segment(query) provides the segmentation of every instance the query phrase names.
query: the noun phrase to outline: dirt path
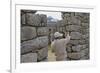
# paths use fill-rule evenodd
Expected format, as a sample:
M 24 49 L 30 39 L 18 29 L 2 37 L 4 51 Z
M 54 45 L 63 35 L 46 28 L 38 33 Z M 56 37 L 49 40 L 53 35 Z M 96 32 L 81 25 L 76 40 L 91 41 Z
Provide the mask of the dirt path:
M 48 50 L 48 61 L 56 61 L 56 57 L 54 53 L 52 51 L 49 45 Z

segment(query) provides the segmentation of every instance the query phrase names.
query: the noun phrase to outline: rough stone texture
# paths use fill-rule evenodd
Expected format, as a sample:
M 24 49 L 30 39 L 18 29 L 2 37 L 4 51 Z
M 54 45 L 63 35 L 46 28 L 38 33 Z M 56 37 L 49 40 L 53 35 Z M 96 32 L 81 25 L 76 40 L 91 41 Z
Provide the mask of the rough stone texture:
M 88 60 L 90 55 L 89 54 L 89 48 L 90 50 L 89 45 L 89 25 L 90 21 L 89 23 L 90 17 L 89 18 L 90 14 L 88 13 L 74 12 L 62 12 L 62 16 L 63 20 L 61 20 L 65 22 L 63 22 L 64 24 L 65 26 L 66 24 L 65 28 L 66 26 L 66 31 L 69 32 L 70 32 L 71 39 L 69 43 L 69 45 L 67 45 L 66 50 L 68 53 L 68 60 Z
M 26 13 L 26 24 L 28 25 L 37 26 L 41 26 L 41 16 L 40 18 L 39 14 Z
M 89 23 L 90 17 L 89 19 L 90 14 L 89 13 L 73 12 L 62 12 L 62 18 L 64 19 L 57 21 L 59 22 L 55 22 L 49 23 L 47 21 L 47 16 L 43 14 L 36 14 L 35 15 L 36 11 L 28 10 L 22 10 L 21 13 L 21 28 L 24 28 L 25 30 L 24 32 L 20 32 L 22 33 L 21 36 L 21 57 L 28 54 L 33 53 L 37 54 L 37 59 L 35 59 L 35 61 L 39 61 L 38 60 L 42 62 L 43 61 L 47 58 L 47 51 L 49 50 L 45 48 L 48 46 L 48 32 L 49 34 L 48 30 L 49 28 L 52 29 L 53 33 L 57 31 L 62 32 L 70 32 L 71 39 L 69 43 L 66 46 L 66 48 L 68 60 L 88 60 L 90 55 L 89 54 L 89 49 L 90 51 L 89 44 L 89 27 L 90 21 Z M 31 30 L 26 30 L 25 26 L 26 27 L 31 27 L 32 29 L 28 28 Z M 31 61 L 26 61 L 29 62 Z M 53 24 L 55 25 L 52 25 Z M 23 60 L 22 61 L 23 63 Z
M 23 54 L 24 53 L 31 52 L 35 52 L 39 49 L 43 47 L 46 47 L 48 44 L 48 37 L 46 36 L 42 36 L 44 37 L 39 37 L 35 39 L 27 41 L 24 41 L 21 45 L 21 53 Z
M 32 62 L 37 62 L 37 53 L 27 53 L 29 54 L 21 55 L 21 63 L 25 63 Z
M 70 40 L 69 43 L 73 45 L 78 45 L 79 44 L 79 40 Z
M 80 53 L 69 53 L 67 54 L 68 58 L 72 59 L 77 60 L 81 58 Z
M 39 27 L 37 30 L 37 35 L 39 36 L 48 35 L 48 31 L 47 27 Z
M 81 21 L 75 17 L 73 16 L 72 18 L 71 16 L 72 24 L 81 25 Z
M 78 32 L 71 32 L 70 37 L 71 35 L 71 39 L 81 39 L 82 38 L 82 34 Z
M 28 26 L 23 26 L 21 29 L 21 40 L 26 40 L 31 39 L 36 37 L 36 28 Z
M 41 19 L 41 22 L 42 26 L 46 26 L 47 24 L 47 16 L 43 14 L 40 15 Z
M 78 45 L 76 46 L 72 46 L 72 51 L 77 52 L 78 52 L 87 47 L 87 45 Z
M 48 37 L 46 36 L 42 36 L 44 37 L 39 37 L 38 36 L 37 41 L 39 44 L 39 48 L 42 47 L 40 48 L 45 47 L 48 45 Z
M 37 59 L 40 61 L 46 58 L 47 58 L 48 54 L 48 47 L 44 47 L 46 48 L 43 48 L 39 50 L 38 51 L 37 55 L 38 55 Z
M 69 31 L 79 31 L 81 28 L 81 26 L 75 25 L 68 25 L 67 27 L 66 25 L 66 30 Z
M 22 43 L 21 44 L 21 54 L 34 51 L 34 52 L 39 48 L 39 44 L 37 40 L 36 39 L 32 39 L 34 40 L 25 41 Z
M 44 57 L 46 59 L 48 55 L 47 53 L 48 49 L 46 48 L 48 45 L 48 30 L 46 24 L 47 26 L 47 16 L 43 14 L 34 14 L 37 12 L 33 10 L 21 10 L 21 63 L 34 62 L 38 62 L 39 59 L 41 62 L 44 61 Z M 37 59 L 38 57 L 38 61 Z

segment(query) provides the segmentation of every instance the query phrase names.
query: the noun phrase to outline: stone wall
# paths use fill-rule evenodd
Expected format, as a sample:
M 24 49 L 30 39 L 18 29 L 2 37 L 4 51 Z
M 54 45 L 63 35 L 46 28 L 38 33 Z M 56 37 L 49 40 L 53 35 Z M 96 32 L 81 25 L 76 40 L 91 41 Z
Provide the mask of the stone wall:
M 89 59 L 89 53 L 90 55 L 89 50 L 90 50 L 89 47 L 89 20 L 90 18 L 89 13 L 73 12 L 62 12 L 62 20 L 58 21 L 55 26 L 50 26 L 52 25 L 48 26 L 47 23 L 48 25 L 47 20 L 47 16 L 43 14 L 36 14 L 37 11 L 31 10 L 21 10 L 21 61 L 22 63 L 29 62 L 33 62 L 44 61 L 44 59 L 46 59 L 48 55 L 48 40 L 51 38 L 48 38 L 49 34 L 50 33 L 48 29 L 52 29 L 52 27 L 55 27 L 53 28 L 54 32 L 53 33 L 57 31 L 62 32 L 70 32 L 71 39 L 69 43 L 68 43 L 66 48 L 68 61 L 69 60 L 85 60 Z
M 84 60 L 89 59 L 89 13 L 82 13 L 78 12 L 80 13 L 76 12 L 62 12 L 62 17 L 63 19 L 62 20 L 58 22 L 57 27 L 57 31 L 62 32 L 70 32 L 71 39 L 69 43 L 70 44 L 67 44 L 66 52 L 67 51 L 68 52 L 67 56 L 68 54 L 68 60 Z
M 46 26 L 47 26 L 47 16 L 43 14 L 36 14 L 36 11 L 32 10 L 21 10 L 21 61 L 22 63 L 29 62 L 33 62 L 42 61 L 47 58 L 48 54 L 48 47 L 47 49 L 48 43 L 48 30 Z

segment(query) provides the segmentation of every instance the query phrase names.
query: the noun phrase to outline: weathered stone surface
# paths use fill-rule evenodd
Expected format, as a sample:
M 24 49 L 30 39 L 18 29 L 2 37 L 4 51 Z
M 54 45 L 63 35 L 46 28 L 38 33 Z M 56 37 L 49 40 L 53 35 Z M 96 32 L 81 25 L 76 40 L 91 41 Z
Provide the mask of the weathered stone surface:
M 25 53 L 30 52 L 32 52 L 30 51 L 35 52 L 39 49 L 43 47 L 49 46 L 48 45 L 48 37 L 46 36 L 42 36 L 44 37 L 39 37 L 35 39 L 27 41 L 25 41 L 22 43 L 21 44 L 21 52 L 22 54 Z
M 81 29 L 81 31 L 83 35 L 88 34 L 89 34 L 89 29 Z
M 71 35 L 71 39 L 81 39 L 82 38 L 82 34 L 78 32 L 71 32 L 70 37 Z
M 26 40 L 31 39 L 36 37 L 36 29 L 33 27 L 27 26 L 25 26 L 21 28 L 21 40 Z
M 39 48 L 44 47 L 46 47 L 48 44 L 48 37 L 46 36 L 42 36 L 44 37 L 39 37 L 38 36 L 37 41 L 39 44 Z
M 89 27 L 89 23 L 82 23 L 80 24 L 84 27 Z
M 87 45 L 79 45 L 75 46 L 72 46 L 72 50 L 75 52 L 78 52 L 82 50 L 82 49 L 86 49 L 87 47 Z
M 72 51 L 71 46 L 67 46 L 66 50 L 67 52 L 71 52 Z
M 44 34 L 44 36 L 48 35 L 48 28 L 46 27 L 38 27 L 37 32 L 38 36 L 43 36 Z
M 29 54 L 21 55 L 21 63 L 27 63 L 30 62 L 28 63 L 33 62 L 37 62 L 37 53 L 27 53 Z
M 42 49 L 38 50 L 37 57 L 38 60 L 42 60 L 46 58 L 47 58 L 48 54 L 48 48 L 46 47 L 44 48 L 40 48 Z
M 68 58 L 70 58 L 72 60 L 79 60 L 83 58 L 85 57 L 83 56 L 88 56 L 89 58 L 89 49 L 87 47 L 86 49 L 82 50 L 79 52 L 77 52 L 67 53 Z
M 69 43 L 73 45 L 78 45 L 79 44 L 79 40 L 70 40 Z
M 84 55 L 89 55 L 89 48 L 85 48 L 85 49 L 81 51 L 81 57 L 86 56 Z
M 81 26 L 77 25 L 68 25 L 67 27 L 66 25 L 66 30 L 69 31 L 79 31 L 81 28 Z
M 80 53 L 76 52 L 78 53 L 69 53 L 68 52 L 67 57 L 73 60 L 76 60 L 81 58 Z
M 89 34 L 86 34 L 81 36 L 83 37 L 81 38 L 85 39 L 89 38 Z
M 22 43 L 21 44 L 21 54 L 23 54 L 29 52 L 36 52 L 38 50 L 39 46 L 39 41 L 38 43 L 37 39 L 32 39 L 34 40 L 25 41 Z
M 63 15 L 65 16 L 63 17 L 67 17 L 66 18 L 71 16 L 71 13 L 67 13 Z
M 81 57 L 80 60 L 88 60 L 89 59 L 89 55 L 88 55 Z
M 25 14 L 22 14 L 21 17 L 21 24 L 26 24 L 25 21 L 26 23 Z
M 81 21 L 75 17 L 71 17 L 72 24 L 81 25 Z
M 26 22 L 27 25 L 37 26 L 41 26 L 41 16 L 40 18 L 39 14 L 26 13 L 26 20 L 27 24 Z
M 86 44 L 88 44 L 89 46 L 90 40 L 86 38 L 85 40 Z
M 80 43 L 78 44 L 86 44 L 86 40 L 82 39 L 77 41 Z
M 41 19 L 41 22 L 42 26 L 46 26 L 47 24 L 47 16 L 43 14 L 40 15 Z
M 64 18 L 64 23 L 76 25 L 81 25 L 81 21 L 75 17 L 66 17 L 68 18 Z

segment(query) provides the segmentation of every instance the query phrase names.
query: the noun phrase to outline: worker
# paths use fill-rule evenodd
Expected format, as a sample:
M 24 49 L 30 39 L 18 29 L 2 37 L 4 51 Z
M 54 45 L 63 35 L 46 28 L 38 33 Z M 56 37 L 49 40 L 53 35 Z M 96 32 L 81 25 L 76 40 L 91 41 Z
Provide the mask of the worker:
M 67 44 L 70 40 L 69 32 L 68 32 L 66 37 L 64 38 L 63 39 L 63 34 L 58 32 L 55 32 L 54 35 L 55 39 L 54 40 L 51 44 L 51 48 L 54 50 L 56 58 L 56 61 L 63 61 L 67 60 L 67 55 L 66 46 Z M 65 33 L 65 35 L 66 35 L 66 34 Z

